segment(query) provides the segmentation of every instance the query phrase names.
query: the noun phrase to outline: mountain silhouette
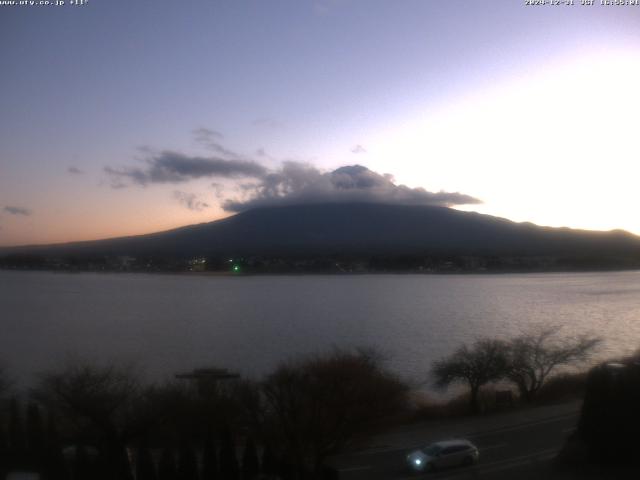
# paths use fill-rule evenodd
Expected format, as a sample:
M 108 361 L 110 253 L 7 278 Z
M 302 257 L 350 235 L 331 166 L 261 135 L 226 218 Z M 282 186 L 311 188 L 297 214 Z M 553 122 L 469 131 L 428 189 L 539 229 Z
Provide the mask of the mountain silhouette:
M 529 223 L 518 223 L 492 216 L 440 207 L 357 203 L 330 203 L 326 204 L 269 207 L 253 209 L 224 219 L 152 234 L 103 240 L 52 245 L 13 247 L 0 250 L 0 254 L 23 253 L 46 255 L 71 255 L 82 256 L 99 255 L 162 256 L 180 258 L 199 256 L 246 256 L 399 255 L 450 254 L 454 255 L 577 256 L 627 257 L 640 258 L 640 238 L 622 230 L 605 232 L 560 228 L 542 227 Z

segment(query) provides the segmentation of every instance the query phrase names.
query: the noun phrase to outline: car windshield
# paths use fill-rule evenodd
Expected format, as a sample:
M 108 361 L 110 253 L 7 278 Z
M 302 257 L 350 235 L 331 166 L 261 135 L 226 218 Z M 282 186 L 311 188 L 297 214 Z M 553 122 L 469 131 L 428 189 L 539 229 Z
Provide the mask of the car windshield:
M 423 450 L 424 453 L 428 455 L 433 456 L 437 455 L 442 449 L 443 448 L 437 445 L 431 445 L 426 447 Z

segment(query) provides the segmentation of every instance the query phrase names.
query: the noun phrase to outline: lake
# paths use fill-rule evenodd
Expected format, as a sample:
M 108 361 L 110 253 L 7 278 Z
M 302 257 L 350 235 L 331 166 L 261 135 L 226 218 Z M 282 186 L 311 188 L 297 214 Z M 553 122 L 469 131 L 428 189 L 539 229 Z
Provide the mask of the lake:
M 466 275 L 227 276 L 28 272 L 0 271 L 0 297 L 1 313 L 0 360 L 20 383 L 28 382 L 34 373 L 53 368 L 70 358 L 133 362 L 152 378 L 167 377 L 181 371 L 204 366 L 226 367 L 255 378 L 271 370 L 278 362 L 301 354 L 325 351 L 333 347 L 374 346 L 388 354 L 390 367 L 410 380 L 425 380 L 431 361 L 452 352 L 458 345 L 485 336 L 505 338 L 541 325 L 562 325 L 564 335 L 588 333 L 601 335 L 607 340 L 597 354 L 597 359 L 630 353 L 640 347 L 640 272 L 544 274 Z

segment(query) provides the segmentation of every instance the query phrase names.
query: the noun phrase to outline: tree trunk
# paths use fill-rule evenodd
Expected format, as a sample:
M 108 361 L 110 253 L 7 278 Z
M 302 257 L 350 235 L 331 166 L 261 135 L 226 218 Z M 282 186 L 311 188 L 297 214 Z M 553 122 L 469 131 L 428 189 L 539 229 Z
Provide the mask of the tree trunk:
M 525 382 L 519 382 L 518 386 L 520 394 L 520 399 L 526 403 L 532 403 L 534 399 L 537 390 L 534 384 L 530 386 Z
M 480 412 L 479 397 L 478 399 L 479 387 L 477 386 L 471 386 L 470 397 L 470 407 L 471 413 L 476 414 Z
M 524 384 L 518 384 L 518 387 L 520 395 L 520 399 L 526 403 L 530 403 L 531 399 L 531 397 L 528 389 L 526 385 Z

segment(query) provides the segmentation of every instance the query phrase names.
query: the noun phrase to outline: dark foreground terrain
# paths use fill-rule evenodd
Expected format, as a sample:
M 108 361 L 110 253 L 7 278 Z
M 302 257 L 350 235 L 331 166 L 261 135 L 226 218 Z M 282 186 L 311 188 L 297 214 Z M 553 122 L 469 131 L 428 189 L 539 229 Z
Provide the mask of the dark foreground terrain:
M 332 458 L 331 463 L 339 471 L 341 480 L 369 480 L 472 479 L 502 480 L 511 479 L 527 480 L 622 479 L 637 479 L 640 471 L 635 468 L 601 467 L 588 464 L 575 466 L 565 464 L 557 458 L 570 435 L 574 432 L 578 421 L 581 402 L 574 401 L 565 404 L 541 407 L 479 418 L 427 423 L 422 425 L 409 427 L 375 438 L 374 445 L 365 450 Z M 406 467 L 405 454 L 414 449 L 445 438 L 468 438 L 480 449 L 480 462 L 472 467 L 453 468 L 433 473 L 415 473 Z

